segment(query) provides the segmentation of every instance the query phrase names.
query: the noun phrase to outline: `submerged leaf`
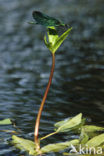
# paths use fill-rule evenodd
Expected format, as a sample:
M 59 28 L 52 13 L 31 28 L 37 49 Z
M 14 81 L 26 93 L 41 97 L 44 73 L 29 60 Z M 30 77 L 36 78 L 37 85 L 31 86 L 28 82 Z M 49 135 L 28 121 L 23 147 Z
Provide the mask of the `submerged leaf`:
M 52 144 L 47 145 L 41 148 L 42 153 L 54 152 L 58 152 L 68 148 L 72 145 L 78 145 L 79 144 L 79 140 L 77 139 L 74 140 L 60 143 Z
M 88 147 L 96 147 L 102 144 L 103 142 L 104 144 L 104 134 L 99 134 L 101 135 L 96 136 L 88 141 L 86 144 Z
M 0 121 L 0 125 L 8 125 L 12 124 L 11 120 L 8 118 Z
M 35 147 L 36 147 L 34 142 L 29 140 L 18 137 L 14 135 L 12 137 L 12 144 L 14 144 L 17 149 L 18 147 L 18 149 L 27 151 L 30 155 L 38 155 L 35 153 L 37 153 L 35 149 Z
M 71 130 L 75 128 L 79 125 L 81 124 L 82 120 L 82 113 L 81 113 L 76 116 L 70 119 L 59 122 L 54 125 L 57 129 L 55 130 L 58 132 L 66 132 Z

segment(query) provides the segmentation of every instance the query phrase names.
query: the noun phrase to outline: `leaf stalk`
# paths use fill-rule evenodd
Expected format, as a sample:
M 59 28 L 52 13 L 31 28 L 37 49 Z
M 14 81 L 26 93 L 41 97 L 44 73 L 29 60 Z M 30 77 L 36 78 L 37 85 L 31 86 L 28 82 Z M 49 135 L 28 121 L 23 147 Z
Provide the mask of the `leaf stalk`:
M 40 106 L 37 117 L 35 125 L 34 134 L 34 141 L 36 145 L 36 148 L 39 152 L 40 148 L 40 145 L 38 137 L 39 133 L 39 129 L 40 121 L 41 116 L 45 102 L 49 91 L 52 80 L 53 75 L 54 71 L 55 63 L 55 55 L 56 54 L 52 53 L 52 65 L 49 79 L 45 92 Z

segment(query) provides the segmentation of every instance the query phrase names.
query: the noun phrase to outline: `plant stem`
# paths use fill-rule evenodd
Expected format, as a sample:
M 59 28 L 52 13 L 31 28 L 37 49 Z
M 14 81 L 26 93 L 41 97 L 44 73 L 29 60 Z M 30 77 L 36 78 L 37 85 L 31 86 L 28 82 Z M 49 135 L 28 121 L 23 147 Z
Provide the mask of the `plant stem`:
M 57 131 L 54 132 L 49 134 L 39 139 L 41 140 L 45 139 L 49 137 L 58 133 Z
M 53 74 L 55 65 L 55 55 L 56 54 L 52 53 L 52 64 L 51 71 L 48 83 L 46 89 L 46 90 L 44 94 L 43 99 L 41 103 L 39 111 L 37 117 L 35 125 L 34 136 L 34 140 L 36 145 L 36 149 L 39 150 L 40 148 L 39 139 L 38 141 L 39 128 L 40 120 L 41 116 L 45 101 L 46 101 L 47 95 L 49 91 L 50 86 L 52 81 Z

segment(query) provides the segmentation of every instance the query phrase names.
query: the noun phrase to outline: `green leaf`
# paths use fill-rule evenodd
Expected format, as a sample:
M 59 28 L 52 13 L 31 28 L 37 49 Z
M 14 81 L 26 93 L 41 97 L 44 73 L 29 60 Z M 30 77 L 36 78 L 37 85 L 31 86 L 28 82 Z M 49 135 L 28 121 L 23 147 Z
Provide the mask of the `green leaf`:
M 92 125 L 87 125 L 83 126 L 83 128 L 86 133 L 99 131 L 103 131 L 104 129 L 103 127 L 96 126 Z
M 86 133 L 82 127 L 80 137 L 80 144 L 84 144 L 88 141 L 89 137 Z
M 88 141 L 86 144 L 88 147 L 96 147 L 102 144 L 103 142 L 104 144 L 104 134 L 99 134 L 101 135 L 96 136 Z
M 58 152 L 68 148 L 72 145 L 70 144 L 74 145 L 78 145 L 79 144 L 79 140 L 77 139 L 74 140 L 61 143 L 51 144 L 47 145 L 42 148 L 41 149 L 42 153 L 54 152 Z
M 102 149 L 104 150 L 104 145 L 102 145 Z
M 49 42 L 51 44 L 52 48 L 56 42 L 56 41 L 58 38 L 59 37 L 55 28 L 56 27 L 48 27 L 48 29 L 47 33 Z
M 51 47 L 50 43 L 47 42 L 46 35 L 44 37 L 44 42 L 48 49 L 52 48 Z
M 66 132 L 71 130 L 75 128 L 79 125 L 81 124 L 82 120 L 82 113 L 81 113 L 76 116 L 70 119 L 59 122 L 54 125 L 57 129 L 55 130 L 58 132 Z
M 8 118 L 0 121 L 0 125 L 8 125 L 12 124 L 11 120 Z
M 33 155 L 35 156 L 39 154 L 36 152 L 36 147 L 34 142 L 29 140 L 18 137 L 14 135 L 12 137 L 12 141 L 11 143 L 15 145 L 15 147 L 23 151 L 23 150 L 29 153 L 29 155 Z M 68 148 L 72 145 L 70 144 L 77 145 L 79 144 L 79 140 L 77 139 L 74 140 L 65 142 L 53 144 L 45 145 L 47 146 L 42 147 L 40 151 L 41 151 L 41 153 L 56 152 L 57 152 Z
M 11 143 L 15 145 L 15 147 L 21 150 L 25 150 L 26 151 L 31 155 L 37 155 L 36 150 L 35 152 L 35 147 L 36 147 L 34 142 L 29 140 L 18 137 L 14 135 L 12 137 L 12 142 Z
M 69 34 L 69 33 L 72 29 L 72 27 L 70 28 L 59 37 L 57 39 L 53 47 L 52 48 L 52 52 L 55 53 L 56 51 L 64 41 Z
M 76 154 L 68 153 L 64 152 L 63 155 L 66 156 L 101 156 L 98 154 Z M 104 156 L 104 155 L 100 155 L 103 156 Z
M 68 156 L 71 154 L 69 153 L 64 152 L 63 155 Z
M 45 35 L 44 40 L 45 44 L 49 50 L 53 53 L 57 52 L 56 51 L 60 46 L 66 38 L 71 30 L 73 28 L 70 28 L 59 37 L 57 32 L 54 26 L 50 27 L 48 27 L 47 34 L 48 38 L 48 42 L 47 43 L 46 37 Z
M 58 37 L 57 31 L 56 31 L 55 27 L 48 27 L 47 32 L 48 41 L 47 43 L 46 35 L 44 36 L 44 40 L 45 44 L 50 51 L 52 52 L 53 51 L 53 47 Z

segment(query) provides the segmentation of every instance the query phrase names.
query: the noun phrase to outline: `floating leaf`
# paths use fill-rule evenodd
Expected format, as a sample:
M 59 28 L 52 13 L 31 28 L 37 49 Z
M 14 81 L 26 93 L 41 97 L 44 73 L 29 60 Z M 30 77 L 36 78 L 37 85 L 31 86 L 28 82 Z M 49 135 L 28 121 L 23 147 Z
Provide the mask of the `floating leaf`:
M 58 132 L 66 132 L 71 130 L 75 128 L 79 125 L 81 124 L 82 120 L 82 113 L 81 113 L 76 116 L 70 119 L 59 122 L 54 125 L 57 129 L 55 130 Z
M 99 134 L 101 135 L 96 136 L 88 141 L 86 144 L 88 147 L 96 147 L 102 144 L 103 142 L 104 144 L 104 134 Z
M 8 125 L 12 124 L 11 120 L 8 118 L 0 121 L 0 125 Z
M 83 126 L 83 128 L 86 133 L 99 131 L 103 131 L 104 129 L 103 127 L 96 126 L 92 125 L 87 125 Z
M 29 140 L 18 137 L 14 135 L 12 137 L 12 144 L 14 144 L 17 149 L 18 147 L 18 149 L 27 151 L 30 155 L 37 155 L 35 150 L 35 146 L 36 147 L 34 142 Z
M 35 148 L 36 147 L 34 142 L 29 140 L 18 137 L 14 135 L 12 137 L 12 144 L 14 144 L 16 148 L 20 149 L 21 150 L 27 151 L 30 155 L 38 155 Z M 72 145 L 70 144 L 77 145 L 79 144 L 79 140 L 77 139 L 74 140 L 61 143 L 51 144 L 45 146 L 41 148 L 41 152 L 44 153 L 53 152 L 57 152 L 65 149 L 70 147 Z
M 54 152 L 58 152 L 68 148 L 72 145 L 70 144 L 74 145 L 78 145 L 79 144 L 79 140 L 77 139 L 74 140 L 61 143 L 51 144 L 45 146 L 41 148 L 42 153 Z
M 72 118 L 68 118 L 66 119 L 65 119 L 54 124 L 54 126 L 58 128 L 59 127 L 60 127 L 70 121 Z

